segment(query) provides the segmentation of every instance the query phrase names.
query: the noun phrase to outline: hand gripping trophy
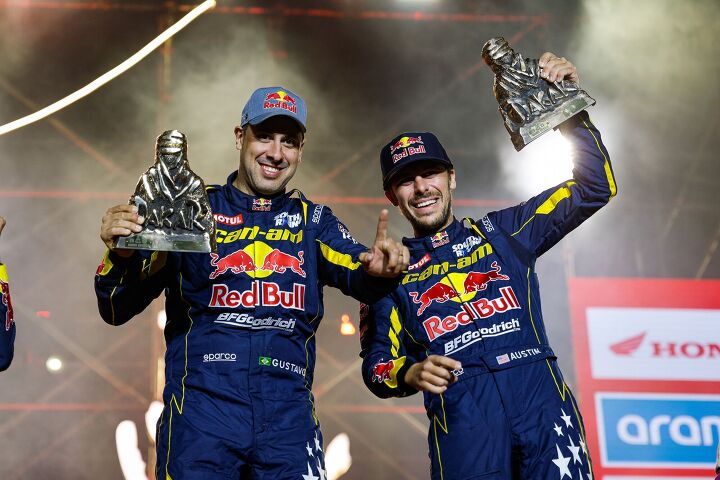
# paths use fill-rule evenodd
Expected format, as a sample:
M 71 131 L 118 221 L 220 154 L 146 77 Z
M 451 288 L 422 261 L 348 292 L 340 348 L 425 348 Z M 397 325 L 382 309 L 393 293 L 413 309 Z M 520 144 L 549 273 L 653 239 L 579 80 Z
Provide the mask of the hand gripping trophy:
M 551 82 L 541 78 L 537 59 L 524 59 L 521 54 L 515 52 L 503 37 L 495 37 L 486 42 L 482 50 L 482 58 L 495 74 L 494 87 L 494 94 L 499 104 L 499 110 L 516 150 L 520 151 L 524 146 L 579 112 L 597 103 L 574 82 L 567 80 Z
M 157 136 L 155 162 L 140 178 L 130 202 L 138 207 L 138 214 L 146 218 L 143 230 L 139 233 L 117 239 L 117 247 L 122 248 L 171 251 L 202 252 L 216 251 L 216 244 L 214 234 L 215 225 L 203 180 L 190 169 L 187 156 L 187 140 L 184 134 L 176 130 L 168 130 Z

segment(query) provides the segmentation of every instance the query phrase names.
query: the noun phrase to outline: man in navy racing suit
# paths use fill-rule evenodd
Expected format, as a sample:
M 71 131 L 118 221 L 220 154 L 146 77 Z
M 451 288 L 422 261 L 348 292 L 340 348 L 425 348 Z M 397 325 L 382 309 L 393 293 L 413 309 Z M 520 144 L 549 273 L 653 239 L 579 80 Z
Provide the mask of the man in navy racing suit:
M 281 87 L 256 89 L 243 110 L 241 125 L 235 128 L 236 147 L 240 152 L 239 170 L 230 175 L 226 184 L 208 187 L 208 194 L 216 224 L 217 253 L 209 254 L 121 250 L 113 248 L 115 237 L 141 231 L 143 220 L 134 206 L 120 205 L 109 209 L 102 222 L 101 237 L 109 249 L 94 279 L 100 312 L 106 323 L 120 326 L 142 310 L 165 290 L 167 321 L 164 333 L 167 345 L 163 415 L 158 423 L 156 476 L 165 479 L 280 479 L 325 478 L 322 438 L 311 392 L 315 359 L 315 333 L 323 316 L 322 287 L 329 284 L 362 301 L 376 301 L 396 288 L 409 256 L 406 248 L 386 237 L 387 210 L 381 213 L 375 245 L 369 250 L 357 242 L 329 208 L 309 202 L 299 191 L 284 191 L 301 160 L 306 120 L 305 104 L 299 96 Z
M 5 265 L 0 261 L 0 371 L 6 370 L 10 365 L 12 361 L 14 353 L 14 340 L 16 334 L 11 300 L 9 288 L 9 282 Z M 6 222 L 4 218 L 0 216 L 0 235 L 5 226 Z
M 454 168 L 443 147 L 431 132 L 412 132 L 399 135 L 380 152 L 385 194 L 413 226 L 415 238 L 403 239 L 411 253 L 410 265 L 396 292 L 378 302 L 361 308 L 361 334 L 364 382 L 379 397 L 406 396 L 422 390 L 429 423 L 429 445 L 432 479 L 532 480 L 593 478 L 581 415 L 559 369 L 543 325 L 535 263 L 537 258 L 610 200 L 617 193 L 608 155 L 598 132 L 584 111 L 563 123 L 559 130 L 575 147 L 573 179 L 548 190 L 515 207 L 492 212 L 478 220 L 457 221 L 452 214 L 451 199 L 456 180 Z M 546 52 L 539 60 L 548 81 L 577 80 L 576 68 L 568 61 Z

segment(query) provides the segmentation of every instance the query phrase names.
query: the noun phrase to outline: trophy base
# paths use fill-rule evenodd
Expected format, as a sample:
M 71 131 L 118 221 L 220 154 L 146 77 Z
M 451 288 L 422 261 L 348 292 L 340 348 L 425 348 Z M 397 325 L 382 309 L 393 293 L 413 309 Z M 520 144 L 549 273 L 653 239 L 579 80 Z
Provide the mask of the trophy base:
M 511 140 L 516 150 L 519 151 L 531 142 L 562 123 L 569 118 L 595 104 L 597 102 L 585 92 L 581 90 L 578 94 L 557 105 L 554 110 L 545 114 L 528 124 L 520 127 L 517 132 L 510 131 Z
M 145 231 L 125 237 L 120 237 L 116 242 L 116 248 L 143 250 L 184 252 L 195 252 L 208 253 L 213 251 L 211 239 L 208 233 L 201 234 L 197 233 L 189 234 L 170 234 L 160 231 Z

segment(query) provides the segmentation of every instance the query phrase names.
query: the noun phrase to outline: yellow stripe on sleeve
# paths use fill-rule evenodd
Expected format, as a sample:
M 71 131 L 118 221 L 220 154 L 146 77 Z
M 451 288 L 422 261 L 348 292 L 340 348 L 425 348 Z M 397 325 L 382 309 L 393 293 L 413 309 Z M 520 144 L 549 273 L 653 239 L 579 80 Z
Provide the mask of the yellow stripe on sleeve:
M 587 122 L 584 119 L 583 123 L 590 133 L 595 141 L 597 147 L 600 152 L 605 160 L 604 167 L 610 190 L 610 200 L 617 194 L 617 189 L 610 165 L 609 160 L 600 146 L 600 142 L 591 129 Z
M 397 388 L 398 384 L 397 375 L 398 372 L 402 367 L 406 361 L 406 357 L 402 357 L 393 359 L 393 367 L 389 374 L 389 378 L 384 381 L 386 385 L 392 388 Z
M 322 242 L 317 240 L 320 245 L 321 253 L 326 260 L 332 264 L 344 267 L 350 270 L 355 270 L 361 266 L 361 262 L 354 262 L 351 255 L 338 252 Z
M 394 306 L 391 311 L 390 317 L 391 325 L 388 335 L 391 341 L 391 353 L 393 357 L 397 357 L 399 353 L 399 340 L 398 335 L 400 331 L 401 326 L 397 310 Z
M 576 184 L 573 182 L 567 182 L 565 187 L 562 187 L 557 190 L 544 202 L 538 207 L 535 213 L 537 214 L 544 215 L 550 214 L 556 207 L 559 202 L 566 198 L 569 198 L 571 195 L 570 187 Z

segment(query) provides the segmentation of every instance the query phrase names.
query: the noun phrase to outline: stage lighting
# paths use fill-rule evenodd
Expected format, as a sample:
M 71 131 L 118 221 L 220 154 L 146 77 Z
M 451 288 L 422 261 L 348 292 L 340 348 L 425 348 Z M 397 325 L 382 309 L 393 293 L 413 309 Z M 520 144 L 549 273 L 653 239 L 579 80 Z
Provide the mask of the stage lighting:
M 64 364 L 61 358 L 57 356 L 50 356 L 46 361 L 46 367 L 49 372 L 54 373 L 60 372 L 64 368 Z
M 546 189 L 553 187 L 572 178 L 572 146 L 558 131 L 547 134 L 529 145 L 520 153 L 514 151 L 509 142 L 503 144 L 503 150 L 500 156 L 503 160 L 503 170 L 510 188 L 523 198 L 535 195 Z
M 341 317 L 340 333 L 345 336 L 350 336 L 355 334 L 356 330 L 355 326 L 351 323 L 349 314 L 343 314 Z

